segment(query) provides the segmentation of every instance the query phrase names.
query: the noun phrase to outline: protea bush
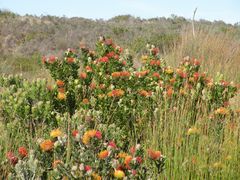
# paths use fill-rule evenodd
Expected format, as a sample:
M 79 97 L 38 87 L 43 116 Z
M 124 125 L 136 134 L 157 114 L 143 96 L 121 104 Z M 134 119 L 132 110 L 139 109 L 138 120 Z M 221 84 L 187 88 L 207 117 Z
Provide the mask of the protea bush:
M 112 40 L 101 37 L 97 42 L 95 52 L 81 45 L 80 50 L 68 49 L 62 58 L 51 56 L 43 56 L 42 61 L 55 83 L 48 82 L 44 79 L 40 79 L 30 82 L 18 76 L 4 76 L 0 77 L 1 93 L 1 110 L 2 120 L 9 143 L 5 143 L 1 150 L 7 156 L 2 156 L 2 165 L 1 169 L 3 177 L 29 179 L 39 178 L 72 179 L 136 179 L 180 177 L 185 178 L 196 178 L 223 177 L 234 178 L 239 175 L 237 170 L 239 165 L 230 158 L 240 158 L 238 153 L 239 125 L 237 121 L 240 113 L 230 108 L 230 101 L 237 93 L 237 84 L 226 82 L 220 74 L 213 78 L 209 77 L 207 73 L 200 71 L 201 62 L 195 58 L 185 57 L 177 68 L 169 67 L 159 53 L 159 49 L 152 45 L 147 45 L 145 53 L 141 57 L 142 66 L 138 69 L 134 66 L 133 59 L 128 50 L 116 45 Z M 226 148 L 231 144 L 233 148 Z

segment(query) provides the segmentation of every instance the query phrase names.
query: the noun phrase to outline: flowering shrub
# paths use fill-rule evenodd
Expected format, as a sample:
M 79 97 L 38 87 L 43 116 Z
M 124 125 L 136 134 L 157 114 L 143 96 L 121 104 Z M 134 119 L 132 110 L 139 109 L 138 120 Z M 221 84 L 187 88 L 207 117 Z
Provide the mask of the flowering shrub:
M 124 152 L 115 140 L 108 139 L 112 134 L 102 134 L 102 132 L 94 129 L 87 130 L 82 125 L 77 129 L 72 131 L 71 139 L 72 141 L 72 145 L 71 149 L 72 153 L 71 161 L 66 164 L 66 158 L 67 144 L 66 140 L 67 135 L 59 129 L 55 129 L 50 132 L 49 139 L 44 139 L 38 140 L 38 148 L 34 154 L 31 150 L 30 157 L 28 155 L 28 150 L 24 147 L 19 147 L 18 151 L 18 155 L 16 155 L 12 152 L 7 152 L 7 159 L 12 164 L 14 172 L 10 177 L 19 177 L 20 175 L 24 177 L 44 176 L 44 172 L 49 172 L 48 176 L 60 179 L 65 177 L 74 178 L 92 177 L 94 179 L 99 179 L 109 177 L 120 179 L 127 177 L 134 179 L 144 179 L 153 176 L 153 171 L 154 167 L 158 169 L 158 173 L 161 173 L 163 169 L 165 157 L 158 151 L 149 150 L 148 153 L 149 153 L 148 157 L 144 157 L 144 151 L 139 144 L 128 149 L 128 152 Z M 147 168 L 144 163 L 145 159 L 156 163 L 151 166 L 151 169 Z M 30 162 L 35 163 L 32 168 Z M 26 169 L 30 169 L 29 173 Z
M 237 86 L 232 83 L 225 82 L 220 74 L 214 80 L 205 73 L 200 72 L 200 63 L 197 59 L 186 57 L 177 68 L 167 66 L 165 61 L 160 57 L 159 50 L 154 46 L 147 46 L 147 50 L 141 58 L 142 66 L 138 69 L 133 66 L 133 59 L 129 52 L 114 44 L 112 40 L 101 37 L 96 44 L 96 51 L 91 51 L 82 45 L 80 53 L 68 48 L 62 60 L 54 56 L 43 57 L 42 61 L 56 83 L 50 85 L 44 80 L 37 80 L 31 83 L 19 77 L 0 77 L 1 95 L 1 112 L 6 126 L 10 133 L 17 127 L 21 127 L 26 136 L 32 137 L 28 140 L 30 150 L 23 147 L 10 147 L 11 151 L 18 148 L 18 156 L 8 149 L 7 158 L 11 165 L 12 177 L 19 177 L 27 169 L 31 169 L 25 177 L 33 177 L 37 176 L 42 178 L 53 177 L 58 179 L 65 178 L 88 178 L 99 179 L 108 177 L 113 178 L 145 179 L 163 172 L 165 158 L 159 150 L 149 149 L 152 144 L 159 144 L 159 142 L 147 142 L 148 138 L 144 131 L 155 131 L 158 119 L 166 118 L 166 112 L 172 112 L 176 109 L 188 106 L 191 111 L 185 114 L 189 121 L 185 126 L 191 127 L 186 134 L 190 139 L 193 134 L 197 135 L 201 132 L 196 128 L 197 112 L 203 112 L 218 120 L 212 122 L 211 128 L 216 129 L 216 136 L 220 137 L 223 132 L 223 118 L 232 112 L 227 103 L 237 92 Z M 35 162 L 34 170 L 29 165 L 31 161 Z M 148 143 L 140 146 L 137 142 L 144 141 Z M 157 124 L 163 127 L 167 124 Z M 199 104 L 205 105 L 199 108 Z M 27 143 L 23 139 L 22 144 Z

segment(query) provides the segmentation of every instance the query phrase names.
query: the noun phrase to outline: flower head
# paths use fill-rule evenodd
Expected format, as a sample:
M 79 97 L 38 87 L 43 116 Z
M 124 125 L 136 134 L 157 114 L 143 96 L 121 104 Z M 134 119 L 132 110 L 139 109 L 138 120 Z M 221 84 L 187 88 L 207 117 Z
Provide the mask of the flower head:
M 55 129 L 51 131 L 50 134 L 51 137 L 54 138 L 58 137 L 62 135 L 62 131 L 59 129 Z
M 65 93 L 59 92 L 58 93 L 57 98 L 60 100 L 65 100 L 66 98 L 66 97 Z
M 7 152 L 7 156 L 6 154 L 7 158 L 12 165 L 16 165 L 18 161 L 18 158 L 11 152 Z
M 155 160 L 159 159 L 161 156 L 161 152 L 159 151 L 155 151 L 151 149 L 149 149 L 148 152 L 149 158 Z
M 98 155 L 99 160 L 100 159 L 104 159 L 108 157 L 109 153 L 107 150 L 103 150 L 105 151 L 101 151 Z
M 83 72 L 81 73 L 80 74 L 80 78 L 82 79 L 86 79 L 87 77 L 87 73 Z
M 224 107 L 222 107 L 218 108 L 215 112 L 215 114 L 225 115 L 229 114 L 229 110 L 228 109 Z
M 61 80 L 57 80 L 56 83 L 58 87 L 63 87 L 65 83 L 63 83 L 65 82 Z
M 115 143 L 113 142 L 115 141 L 110 141 L 108 145 L 109 146 L 114 149 L 118 148 L 117 147 Z
M 119 179 L 123 179 L 125 177 L 125 173 L 121 170 L 115 170 L 114 175 L 115 178 Z
M 50 151 L 54 148 L 54 143 L 50 140 L 45 140 L 40 144 L 40 148 L 43 149 L 41 150 L 45 152 Z
M 23 147 L 19 147 L 18 150 L 19 155 L 24 158 L 25 157 L 28 155 L 28 152 L 26 148 L 22 146 Z

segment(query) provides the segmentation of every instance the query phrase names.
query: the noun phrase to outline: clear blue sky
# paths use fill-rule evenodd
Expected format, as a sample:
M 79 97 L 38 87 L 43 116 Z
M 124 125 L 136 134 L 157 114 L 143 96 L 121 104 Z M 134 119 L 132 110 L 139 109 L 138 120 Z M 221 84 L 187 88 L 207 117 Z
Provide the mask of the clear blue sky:
M 172 14 L 185 17 L 187 18 L 191 18 L 195 8 L 198 7 L 198 10 L 196 15 L 196 19 L 204 19 L 212 21 L 215 20 L 222 20 L 229 23 L 233 23 L 240 22 L 240 0 L 0 0 L 0 9 L 5 9 L 10 10 L 17 13 L 21 15 L 27 14 L 38 15 L 51 15 L 72 17 L 75 16 L 96 19 L 108 19 L 117 15 L 130 14 L 134 16 L 144 18 L 161 17 L 163 16 L 168 17 Z

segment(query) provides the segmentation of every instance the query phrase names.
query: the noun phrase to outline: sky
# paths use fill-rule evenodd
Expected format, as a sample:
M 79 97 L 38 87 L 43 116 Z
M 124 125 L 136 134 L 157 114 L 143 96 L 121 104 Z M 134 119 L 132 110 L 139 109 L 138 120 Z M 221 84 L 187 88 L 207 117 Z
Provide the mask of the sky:
M 144 18 L 165 17 L 169 17 L 173 14 L 178 16 L 182 16 L 186 18 L 192 18 L 193 12 L 195 8 L 198 8 L 196 14 L 196 19 L 204 19 L 212 21 L 217 20 L 222 20 L 228 23 L 235 23 L 240 22 L 240 0 L 0 0 L 0 9 L 5 9 L 23 15 L 28 14 L 41 16 L 42 15 L 50 15 L 72 17 L 81 17 L 95 19 L 109 19 L 115 16 L 120 15 L 124 15 L 128 14 L 132 15 L 136 17 Z

